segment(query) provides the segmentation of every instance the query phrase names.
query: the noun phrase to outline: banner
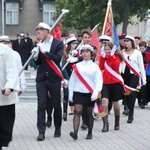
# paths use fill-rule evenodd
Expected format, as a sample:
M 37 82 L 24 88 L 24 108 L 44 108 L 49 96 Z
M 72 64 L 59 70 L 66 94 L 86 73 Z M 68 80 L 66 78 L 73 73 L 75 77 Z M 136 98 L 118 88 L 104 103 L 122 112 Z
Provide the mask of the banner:
M 109 0 L 107 6 L 107 7 L 104 23 L 102 33 L 102 35 L 106 35 L 111 37 L 112 38 L 112 42 L 116 45 L 117 45 L 120 50 L 120 45 L 118 36 L 115 24 L 114 22 L 112 9 L 111 4 L 111 0 Z
M 54 30 L 52 34 L 54 38 L 59 39 L 57 40 L 61 40 L 61 24 L 59 23 Z

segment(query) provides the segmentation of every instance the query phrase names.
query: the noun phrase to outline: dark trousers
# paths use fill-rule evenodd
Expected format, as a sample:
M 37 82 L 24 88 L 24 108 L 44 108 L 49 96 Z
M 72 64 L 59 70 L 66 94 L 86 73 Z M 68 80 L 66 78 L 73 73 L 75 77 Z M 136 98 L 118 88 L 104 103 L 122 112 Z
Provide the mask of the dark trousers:
M 63 88 L 64 97 L 63 104 L 63 112 L 67 114 L 68 104 L 68 88 Z
M 123 76 L 124 82 L 125 84 L 133 88 L 136 88 L 138 84 L 139 80 L 139 77 L 136 76 L 132 74 L 128 75 L 130 74 L 124 74 Z M 130 92 L 132 93 L 127 96 L 126 97 L 127 104 L 129 111 L 129 113 L 133 114 L 134 113 L 134 109 L 135 101 L 137 96 L 137 92 Z
M 4 146 L 7 147 L 9 143 L 12 139 L 12 135 L 13 129 L 15 118 L 15 104 L 11 104 L 13 105 L 4 106 L 0 106 L 0 147 Z
M 47 121 L 53 122 L 52 121 L 52 110 L 53 110 L 51 97 L 49 92 L 48 91 L 47 102 Z
M 143 85 L 145 86 L 142 86 L 140 90 L 137 94 L 138 104 L 140 104 L 145 105 L 147 100 L 146 101 L 147 97 L 146 98 L 147 94 L 147 85 Z
M 45 133 L 46 128 L 45 119 L 45 112 L 47 108 L 47 96 L 49 90 L 51 97 L 52 108 L 54 109 L 53 117 L 54 119 L 54 125 L 56 129 L 59 129 L 61 127 L 62 121 L 61 102 L 60 97 L 61 81 L 54 82 L 50 82 L 46 77 L 42 82 L 37 82 L 36 88 L 37 88 L 38 103 L 37 120 L 37 126 L 39 133 Z

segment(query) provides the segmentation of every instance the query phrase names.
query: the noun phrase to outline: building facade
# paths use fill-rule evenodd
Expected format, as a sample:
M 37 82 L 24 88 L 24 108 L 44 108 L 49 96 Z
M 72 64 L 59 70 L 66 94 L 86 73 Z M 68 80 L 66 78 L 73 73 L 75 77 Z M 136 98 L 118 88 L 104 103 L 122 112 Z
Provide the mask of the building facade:
M 10 36 L 11 39 L 14 39 L 18 33 L 24 32 L 28 32 L 31 37 L 33 38 L 36 36 L 35 29 L 35 28 L 39 22 L 44 22 L 50 24 L 48 25 L 53 25 L 53 16 L 55 13 L 55 5 L 54 0 L 5 0 L 0 0 L 0 9 L 1 13 L 0 22 L 0 35 L 4 34 Z M 2 7 L 3 6 L 4 6 L 3 12 L 4 14 L 4 21 L 3 23 L 2 16 Z M 2 6 L 2 2 L 4 1 L 3 5 Z M 4 29 L 1 28 L 4 26 Z
M 53 25 L 54 22 L 53 17 L 55 13 L 56 9 L 55 8 L 55 0 L 0 0 L 0 35 L 4 34 L 10 36 L 11 39 L 15 39 L 17 34 L 23 32 L 28 32 L 31 38 L 36 39 L 36 35 L 35 28 L 39 22 L 44 22 L 50 24 L 48 25 Z M 138 22 L 137 23 L 136 25 L 128 25 L 127 34 L 129 34 L 133 36 L 136 35 L 138 35 L 142 37 L 144 36 L 146 29 L 146 21 L 139 23 L 137 17 L 133 17 L 134 22 Z M 121 24 L 117 26 L 118 35 L 119 34 L 121 34 L 122 28 L 122 24 Z M 4 6 L 3 12 L 2 9 L 2 1 Z M 4 18 L 3 20 L 1 19 Z M 2 16 L 3 14 L 3 18 Z M 3 27 L 4 25 L 4 29 Z

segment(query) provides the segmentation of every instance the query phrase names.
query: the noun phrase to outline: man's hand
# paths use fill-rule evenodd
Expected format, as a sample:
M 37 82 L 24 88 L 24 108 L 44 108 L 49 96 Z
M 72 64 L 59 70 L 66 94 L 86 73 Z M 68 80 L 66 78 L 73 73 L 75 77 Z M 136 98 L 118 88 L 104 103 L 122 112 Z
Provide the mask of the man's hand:
M 33 58 L 37 58 L 39 53 L 39 48 L 38 47 L 34 47 L 31 52 L 31 53 L 35 53 L 33 56 Z
M 41 52 L 45 54 L 45 53 L 50 51 L 50 49 L 46 49 L 44 44 L 42 43 L 38 43 L 37 45 L 39 48 Z
M 5 91 L 4 96 L 9 96 L 11 92 L 11 89 L 9 88 L 5 88 L 4 91 Z

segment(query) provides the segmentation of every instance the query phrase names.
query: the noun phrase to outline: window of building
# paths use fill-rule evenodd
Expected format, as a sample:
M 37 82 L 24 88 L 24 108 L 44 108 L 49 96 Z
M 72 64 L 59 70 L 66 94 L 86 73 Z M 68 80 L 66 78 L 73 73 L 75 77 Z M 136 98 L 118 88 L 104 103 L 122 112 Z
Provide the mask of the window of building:
M 51 27 L 54 23 L 54 18 L 53 18 L 55 14 L 55 10 L 56 12 L 55 8 L 55 4 L 54 3 L 51 3 L 47 4 L 43 4 L 43 22 L 49 24 Z
M 9 25 L 18 25 L 19 23 L 19 3 L 6 3 L 6 24 Z

